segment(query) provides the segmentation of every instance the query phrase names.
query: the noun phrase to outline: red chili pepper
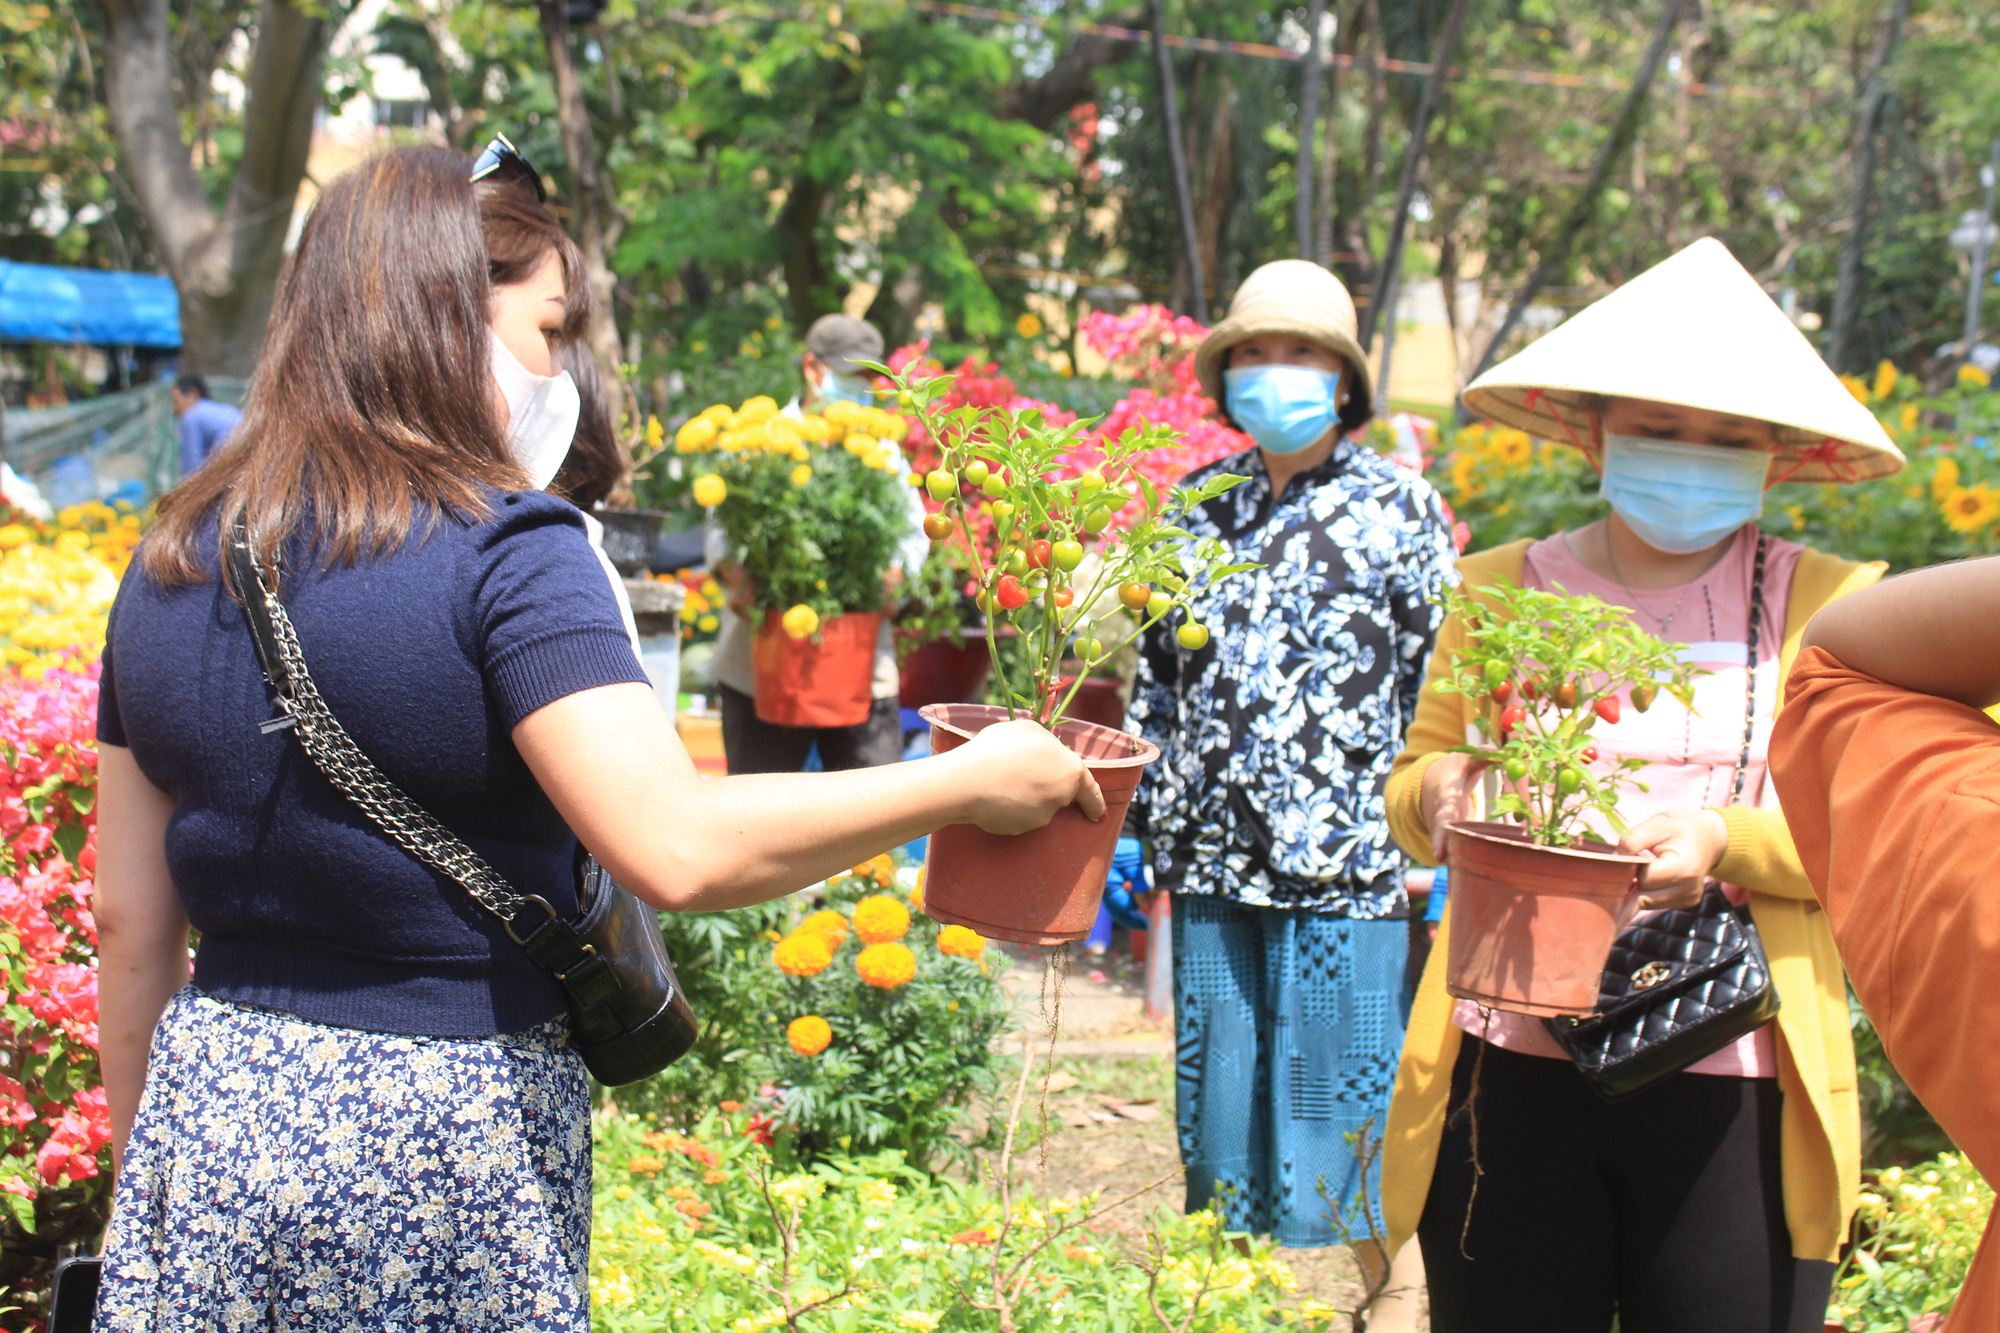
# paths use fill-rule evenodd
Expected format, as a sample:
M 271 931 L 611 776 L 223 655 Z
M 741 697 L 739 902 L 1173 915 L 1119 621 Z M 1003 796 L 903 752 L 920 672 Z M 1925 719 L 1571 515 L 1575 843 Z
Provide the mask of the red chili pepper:
M 1537 680 L 1530 678 L 1521 681 L 1521 691 L 1525 699 L 1531 702 L 1536 700 L 1540 692 Z
M 1026 604 L 1030 599 L 1030 595 L 1017 578 L 1011 574 L 1001 576 L 996 587 L 996 595 L 1001 607 L 1010 611 L 1018 609 Z
M 1526 710 L 1517 704 L 1503 709 L 1499 716 L 1498 723 L 1501 736 L 1504 741 L 1513 729 L 1527 718 Z
M 1599 752 L 1595 746 L 1586 746 L 1581 752 L 1581 758 L 1587 763 L 1595 763 L 1599 757 Z
M 1046 569 L 1050 566 L 1052 554 L 1052 542 L 1045 540 L 1039 540 L 1032 543 L 1029 552 L 1029 559 L 1032 566 L 1038 569 Z
M 1054 605 L 1059 608 L 1067 608 L 1072 605 L 1074 598 L 1072 588 L 1065 586 L 1054 588 L 1052 596 Z
M 1503 683 L 1493 687 L 1488 691 L 1493 701 L 1504 708 L 1513 694 L 1514 686 L 1510 683 Z
M 1594 706 L 1594 710 L 1599 717 L 1608 724 L 1616 724 L 1619 720 L 1621 713 L 1621 707 L 1616 697 L 1605 697 L 1597 701 Z

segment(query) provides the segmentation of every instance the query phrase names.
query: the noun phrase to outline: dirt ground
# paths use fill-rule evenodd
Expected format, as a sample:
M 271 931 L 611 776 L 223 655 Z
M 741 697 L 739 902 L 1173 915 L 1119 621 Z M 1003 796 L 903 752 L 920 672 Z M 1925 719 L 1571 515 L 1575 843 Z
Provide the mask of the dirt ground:
M 1184 1208 L 1184 1186 L 1175 1130 L 1171 1015 L 1150 1021 L 1144 1009 L 1144 968 L 1127 955 L 1122 931 L 1116 949 L 1093 959 L 1078 946 L 1061 997 L 1061 1020 L 1046 1100 L 1046 1152 L 1039 1133 L 1043 1115 L 1042 1074 L 1032 1076 L 1018 1131 L 1017 1179 L 1040 1196 L 1100 1193 L 1106 1202 L 1148 1190 L 1106 1217 L 1113 1228 L 1137 1234 L 1154 1210 Z M 1300 1292 L 1347 1310 L 1361 1291 L 1353 1257 L 1345 1248 L 1283 1250 L 1280 1255 L 1299 1277 Z M 1042 1011 L 1044 966 L 1038 950 L 1002 946 L 1011 966 L 1003 981 L 1015 998 L 1022 1022 L 1009 1048 L 1017 1061 L 1023 1034 L 1040 1034 L 1035 1049 L 1038 1070 L 1049 1053 Z M 992 1109 L 1004 1116 L 1005 1104 Z

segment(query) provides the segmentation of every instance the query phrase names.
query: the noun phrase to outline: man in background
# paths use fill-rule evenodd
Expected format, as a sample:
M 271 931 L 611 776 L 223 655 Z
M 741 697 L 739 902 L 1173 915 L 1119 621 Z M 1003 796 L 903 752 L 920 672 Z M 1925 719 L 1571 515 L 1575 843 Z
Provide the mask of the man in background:
M 181 442 L 181 475 L 185 477 L 200 468 L 225 441 L 239 423 L 242 413 L 236 408 L 210 399 L 205 381 L 200 375 L 187 374 L 178 377 L 169 391 L 175 413 L 178 417 Z
M 872 711 L 866 722 L 843 728 L 797 728 L 768 723 L 756 717 L 752 649 L 756 626 L 747 618 L 755 596 L 740 566 L 729 557 L 719 526 L 710 521 L 707 539 L 708 562 L 727 591 L 713 658 L 728 771 L 732 774 L 801 771 L 816 743 L 822 767 L 828 771 L 880 765 L 900 760 L 903 750 L 899 697 L 900 681 L 891 626 L 885 618 L 876 645 Z M 817 319 L 806 335 L 801 365 L 804 392 L 784 409 L 787 415 L 822 410 L 837 398 L 872 406 L 872 375 L 859 361 L 882 362 L 885 342 L 873 325 L 841 313 Z M 915 576 L 930 545 L 917 528 L 922 506 L 908 487 L 898 489 L 911 511 L 911 538 L 905 541 L 885 577 L 885 600 L 893 600 L 907 577 Z M 891 465 L 907 476 L 907 463 L 899 450 L 893 452 Z

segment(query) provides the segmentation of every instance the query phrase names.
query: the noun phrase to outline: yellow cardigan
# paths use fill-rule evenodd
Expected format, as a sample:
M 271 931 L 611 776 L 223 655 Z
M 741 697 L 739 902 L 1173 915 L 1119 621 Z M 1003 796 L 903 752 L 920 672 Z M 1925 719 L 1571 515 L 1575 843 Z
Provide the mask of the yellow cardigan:
M 1781 811 L 1732 805 L 1722 811 L 1730 841 L 1715 876 L 1745 888 L 1779 995 L 1779 1081 L 1783 1096 L 1781 1143 L 1785 1208 L 1795 1258 L 1834 1260 L 1858 1199 L 1860 1162 L 1858 1095 L 1844 976 L 1829 926 L 1804 872 Z M 1429 1190 L 1462 1032 L 1452 1024 L 1453 1001 L 1444 989 L 1449 903 L 1420 985 L 1403 1048 L 1384 1144 L 1382 1195 L 1391 1254 L 1416 1231 Z M 1478 706 L 1465 696 L 1436 694 L 1427 682 L 1403 752 L 1395 762 L 1386 793 L 1391 832 L 1411 857 L 1431 865 L 1431 835 L 1420 809 L 1421 783 L 1428 766 L 1463 740 Z M 1793 575 L 1779 669 L 1789 675 L 1808 621 L 1826 603 L 1880 580 L 1885 564 L 1861 564 L 1806 550 Z M 1465 557 L 1458 566 L 1466 588 L 1474 590 L 1522 577 L 1527 540 Z M 1431 681 L 1443 674 L 1467 638 L 1462 624 L 1451 616 L 1440 630 L 1429 673 Z

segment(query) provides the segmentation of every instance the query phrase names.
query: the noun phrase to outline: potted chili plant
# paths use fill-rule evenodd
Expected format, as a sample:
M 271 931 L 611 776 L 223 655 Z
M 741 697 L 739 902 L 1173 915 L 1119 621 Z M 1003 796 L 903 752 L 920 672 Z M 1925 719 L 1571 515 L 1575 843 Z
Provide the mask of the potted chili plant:
M 845 727 L 866 721 L 872 704 L 873 661 L 885 597 L 884 576 L 915 516 L 896 457 L 905 422 L 894 413 L 837 401 L 822 414 L 784 415 L 770 397 L 756 397 L 734 410 L 718 404 L 683 425 L 674 440 L 677 454 L 698 456 L 690 487 L 694 500 L 714 514 L 747 581 L 753 614 L 760 623 L 753 649 L 757 716 L 775 725 Z
M 1454 824 L 1447 834 L 1447 859 L 1452 871 L 1447 987 L 1451 994 L 1497 1008 L 1544 1017 L 1592 1012 L 1597 1003 L 1601 974 L 1618 933 L 1636 911 L 1644 857 L 1621 855 L 1591 830 L 1597 822 L 1622 835 L 1627 826 L 1616 810 L 1622 787 L 1645 789 L 1633 776 L 1645 760 L 1600 761 L 1597 728 L 1615 726 L 1628 708 L 1644 713 L 1663 690 L 1691 708 L 1694 668 L 1672 647 L 1636 628 L 1626 611 L 1593 597 L 1502 584 L 1471 595 L 1459 588 L 1447 603 L 1466 628 L 1468 641 L 1433 688 L 1488 702 L 1480 725 L 1485 743 L 1456 747 L 1483 760 L 1499 781 L 1492 811 L 1500 821 Z
M 1191 591 L 1244 572 L 1219 541 L 1197 541 L 1176 519 L 1245 479 L 1220 475 L 1197 487 L 1159 487 L 1135 466 L 1149 452 L 1182 444 L 1172 428 L 1152 423 L 1105 444 L 1102 464 L 1081 472 L 1067 463 L 1092 422 L 1049 425 L 1038 410 L 966 405 L 944 409 L 952 376 L 900 373 L 887 373 L 901 408 L 917 417 L 942 456 L 921 481 L 939 510 L 925 518 L 926 535 L 970 564 L 969 586 L 979 611 L 998 705 L 937 703 L 923 708 L 936 753 L 954 748 L 996 722 L 1026 717 L 1044 726 L 1086 759 L 1106 798 L 1105 820 L 1093 824 L 1071 807 L 1035 833 L 1000 837 L 963 824 L 940 830 L 929 841 L 925 910 L 936 919 L 1016 942 L 1048 945 L 1085 937 L 1093 923 L 1122 819 L 1143 767 L 1158 757 L 1158 747 L 1123 732 L 1069 716 L 1089 673 L 1153 624 L 1169 621 L 1190 651 L 1206 645 L 1209 632 L 1186 611 Z M 1000 640 L 1018 634 L 1015 652 L 1001 653 Z

